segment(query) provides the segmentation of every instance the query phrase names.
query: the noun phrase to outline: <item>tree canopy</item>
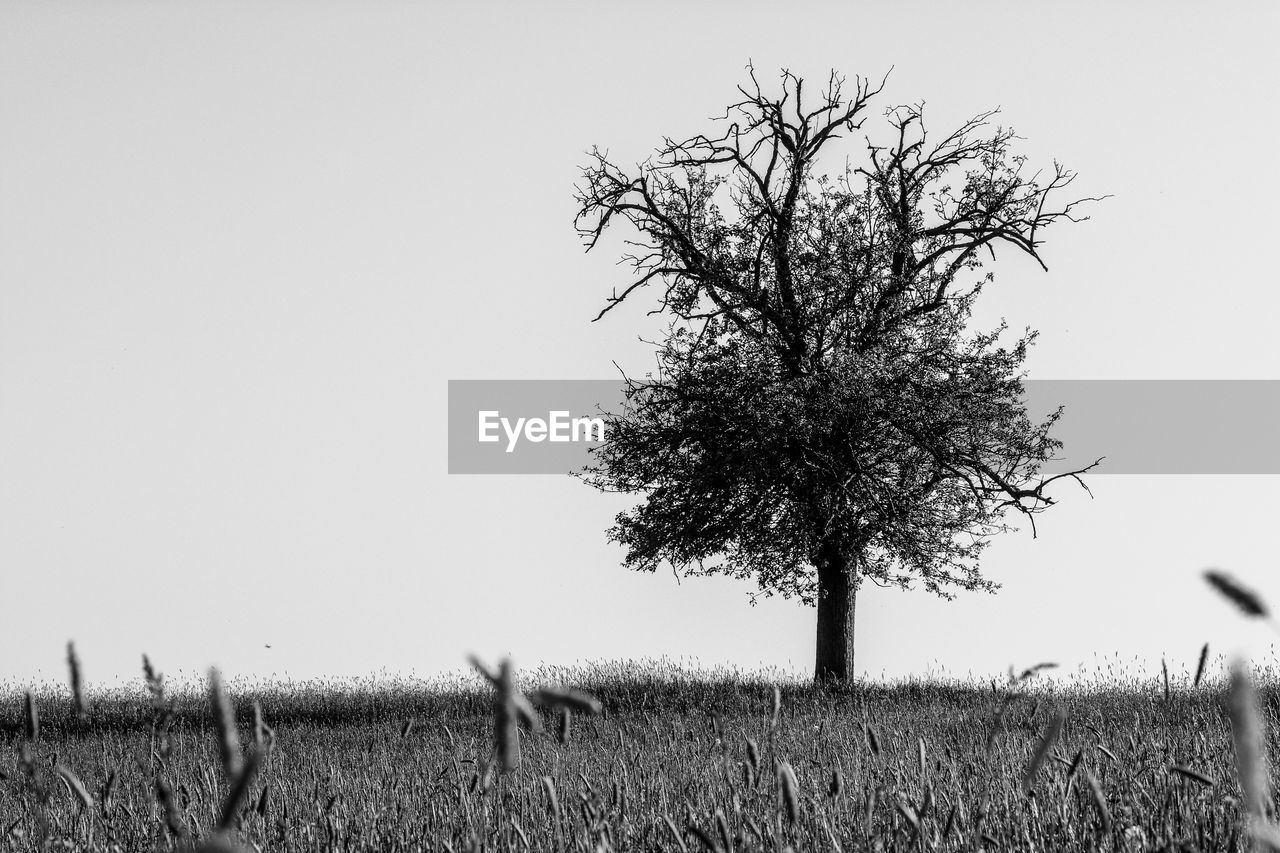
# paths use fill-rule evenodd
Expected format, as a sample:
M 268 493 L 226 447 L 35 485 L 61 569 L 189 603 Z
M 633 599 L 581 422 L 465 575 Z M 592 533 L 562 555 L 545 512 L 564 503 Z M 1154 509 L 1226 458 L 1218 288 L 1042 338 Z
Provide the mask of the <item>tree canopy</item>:
M 1006 530 L 1009 510 L 1033 517 L 1055 502 L 1046 487 L 1088 468 L 1047 477 L 1040 472 L 1061 444 L 1050 434 L 1062 410 L 1033 423 L 1023 401 L 1024 360 L 1036 334 L 970 329 L 973 305 L 993 278 L 982 266 L 1007 249 L 1039 261 L 1044 231 L 1059 221 L 1079 221 L 1082 198 L 1056 203 L 1076 175 L 1056 162 L 1046 171 L 1030 171 L 1012 130 L 994 124 L 995 112 L 981 113 L 941 136 L 927 130 L 923 105 L 885 108 L 878 141 L 865 131 L 870 105 L 884 87 L 858 77 L 851 88 L 834 72 L 814 99 L 800 77 L 783 71 L 780 94 L 768 95 L 750 68 L 749 81 L 718 121 L 718 132 L 664 140 L 654 156 L 627 172 L 595 148 L 577 191 L 577 227 L 590 251 L 613 224 L 624 223 L 630 279 L 609 297 L 600 317 L 647 289 L 656 295 L 655 311 L 670 319 L 652 374 L 627 379 L 626 404 L 608 417 L 608 439 L 584 477 L 598 488 L 644 495 L 639 505 L 619 515 L 609 537 L 625 546 L 629 566 L 650 571 L 667 562 L 680 571 L 755 578 L 764 594 L 792 595 L 819 606 L 819 675 L 823 666 L 823 603 L 847 599 L 830 618 L 847 627 L 848 662 L 828 663 L 827 673 L 845 676 L 852 667 L 852 594 L 861 580 L 905 586 L 917 581 L 934 593 L 993 587 L 981 574 L 978 557 L 991 536 Z M 821 154 L 854 134 L 864 135 L 863 157 L 832 177 L 817 170 Z

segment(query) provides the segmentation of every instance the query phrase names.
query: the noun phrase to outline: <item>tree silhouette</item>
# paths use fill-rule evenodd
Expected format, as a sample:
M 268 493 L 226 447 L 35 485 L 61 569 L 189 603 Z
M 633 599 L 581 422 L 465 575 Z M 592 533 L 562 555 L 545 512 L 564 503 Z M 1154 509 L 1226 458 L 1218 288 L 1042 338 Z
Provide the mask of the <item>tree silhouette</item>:
M 995 112 L 979 114 L 940 139 L 926 130 L 922 105 L 886 109 L 887 142 L 867 145 L 862 163 L 832 178 L 815 171 L 830 143 L 864 127 L 869 102 L 884 88 L 858 77 L 851 97 L 834 71 L 813 103 L 801 78 L 784 71 L 778 96 L 768 96 L 749 67 L 749 81 L 718 122 L 720 134 L 665 140 L 655 155 L 628 174 L 595 148 L 575 194 L 580 207 L 575 224 L 589 251 L 619 219 L 630 226 L 623 257 L 633 276 L 608 299 L 597 320 L 643 288 L 653 288 L 670 325 L 657 350 L 657 370 L 642 379 L 628 378 L 625 405 L 606 419 L 608 439 L 583 477 L 598 489 L 643 494 L 642 503 L 618 516 L 609 538 L 626 546 L 628 566 L 652 571 L 664 562 L 692 574 L 720 573 L 757 580 L 763 594 L 792 596 L 817 606 L 816 678 L 853 678 L 855 595 L 862 580 L 906 587 L 915 582 L 947 598 L 953 589 L 994 589 L 980 572 L 978 557 L 992 535 L 1008 530 L 1007 510 L 1033 516 L 1054 503 L 1045 487 L 1093 468 L 1045 477 L 1039 471 L 1061 444 L 1049 435 L 1062 409 L 1033 424 L 1022 400 L 1022 368 L 1034 331 L 1006 343 L 1006 327 L 978 333 L 968 328 L 972 307 L 991 277 L 981 263 L 1010 248 L 1039 261 L 1043 229 L 1060 220 L 1078 221 L 1079 200 L 1052 205 L 1076 175 L 1056 163 L 1049 173 L 1029 173 L 1012 131 L 992 124 Z

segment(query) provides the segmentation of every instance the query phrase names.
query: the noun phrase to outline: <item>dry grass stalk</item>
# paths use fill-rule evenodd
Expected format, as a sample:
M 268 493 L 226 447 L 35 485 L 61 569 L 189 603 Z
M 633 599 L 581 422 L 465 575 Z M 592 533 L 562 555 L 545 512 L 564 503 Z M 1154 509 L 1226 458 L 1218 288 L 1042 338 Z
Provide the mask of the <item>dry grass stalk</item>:
M 110 771 L 106 780 L 99 789 L 99 795 L 103 816 L 109 815 L 113 804 L 114 792 L 118 779 L 117 771 L 113 769 Z
M 673 820 L 667 814 L 662 817 L 663 824 L 667 827 L 670 834 L 682 853 L 688 853 L 688 848 L 681 833 L 676 826 Z
M 790 824 L 794 824 L 799 818 L 799 797 L 797 780 L 793 769 L 790 764 L 785 762 L 778 765 L 778 772 L 780 795 L 784 811 Z
M 956 824 L 957 810 L 957 806 L 953 805 L 950 809 L 940 836 L 943 842 L 949 838 Z
M 836 767 L 833 771 L 828 793 L 832 799 L 838 799 L 843 794 L 844 788 L 844 777 L 839 767 Z
M 1057 668 L 1058 664 L 1055 662 L 1041 662 L 1026 669 L 1020 674 L 1014 677 L 1012 667 L 1010 670 L 1010 681 L 1014 684 L 1020 684 L 1024 682 L 1045 670 Z
M 512 827 L 516 833 L 520 841 L 522 846 L 525 850 L 529 850 L 531 847 L 527 834 L 513 816 L 510 821 Z
M 985 748 L 988 752 L 992 749 L 999 734 L 1003 729 L 1005 716 L 1012 705 L 1022 694 L 1016 691 L 1008 694 L 1001 701 L 993 717 L 988 732 L 985 744 Z
M 242 767 L 235 778 L 223 804 L 217 828 L 219 832 L 226 832 L 236 827 L 239 814 L 247 802 L 249 789 L 259 765 L 260 755 L 257 750 L 250 750 L 247 761 L 242 762 Z
M 554 781 L 550 776 L 542 776 L 541 781 L 547 795 L 549 804 L 550 811 L 554 814 L 559 814 L 559 809 L 558 798 Z
M 155 781 L 155 792 L 157 801 L 161 808 L 167 830 L 177 838 L 184 839 L 190 835 L 185 823 L 183 813 L 175 801 L 171 787 L 162 779 L 157 777 Z
M 153 700 L 153 704 L 158 705 L 163 702 L 164 696 L 164 684 L 163 675 L 155 670 L 147 655 L 143 654 L 142 658 L 145 683 L 148 691 L 151 695 Z
M 1250 836 L 1261 845 L 1261 849 L 1275 853 L 1280 852 L 1280 826 L 1267 822 L 1256 822 L 1248 828 Z
M 1058 710 L 1047 725 L 1046 729 L 1035 751 L 1022 779 L 1022 788 L 1024 793 L 1030 793 L 1031 787 L 1050 750 L 1060 734 L 1065 718 L 1064 711 Z
M 1209 644 L 1206 642 L 1202 647 L 1199 656 L 1193 683 L 1193 687 L 1198 688 L 1204 674 L 1207 662 L 1209 650 Z
M 63 764 L 57 764 L 54 770 L 78 800 L 85 811 L 91 811 L 93 807 L 93 801 L 92 797 L 82 782 L 70 768 Z
M 867 746 L 874 756 L 879 756 L 880 752 L 880 746 L 879 741 L 874 729 L 868 724 L 864 724 L 864 738 Z
M 195 849 L 195 853 L 247 853 L 245 849 L 237 845 L 224 835 L 216 835 L 203 842 L 200 846 Z
M 540 722 L 529 701 L 518 689 L 515 682 L 514 668 L 509 658 L 503 659 L 495 673 L 474 656 L 470 656 L 469 661 L 493 686 L 494 744 L 500 767 L 505 772 L 519 768 L 521 758 L 518 727 L 523 724 L 527 728 L 535 731 L 540 729 Z
M 693 835 L 701 844 L 703 848 L 711 853 L 720 853 L 720 849 L 713 838 L 698 826 L 693 821 L 689 821 L 687 825 L 687 831 Z
M 233 706 L 225 690 L 220 674 L 216 668 L 211 668 L 209 672 L 209 695 L 223 771 L 226 779 L 233 784 L 240 775 L 243 765 L 243 759 Z
M 530 698 L 534 704 L 544 707 L 565 709 L 585 715 L 598 715 L 602 713 L 603 707 L 599 700 L 587 692 L 572 688 L 556 687 L 539 689 L 530 694 Z
M 1176 765 L 1170 768 L 1170 772 L 1174 773 L 1206 787 L 1213 787 L 1214 781 L 1208 777 L 1190 768 L 1179 765 Z
M 40 723 L 38 706 L 31 692 L 26 690 L 24 700 L 24 716 L 25 734 L 28 741 L 38 741 L 40 736 Z
M 69 673 L 69 678 L 76 716 L 82 719 L 87 715 L 88 707 L 84 696 L 80 663 L 75 649 L 74 642 L 67 642 L 67 658 Z
M 1112 815 L 1099 782 L 1092 772 L 1085 768 L 1083 771 L 1090 793 L 1101 823 L 1103 833 L 1109 832 L 1112 824 Z
M 875 811 L 878 805 L 881 790 L 880 786 L 876 786 L 869 789 L 866 798 L 865 807 L 863 816 L 866 829 L 869 833 L 873 824 Z
M 843 849 L 837 837 L 825 815 L 821 819 L 822 825 L 832 846 L 834 853 L 843 853 Z
M 254 810 L 260 818 L 265 818 L 268 813 L 271 788 L 270 783 L 263 786 Z
M 722 843 L 723 850 L 727 853 L 734 853 L 735 849 L 723 810 L 717 809 L 715 813 L 715 821 L 718 833 Z
M 895 809 L 907 822 L 912 828 L 914 835 L 918 837 L 921 832 L 920 817 L 911 804 L 900 796 L 895 802 Z
M 1269 776 L 1264 746 L 1265 740 L 1254 691 L 1247 666 L 1242 660 L 1235 660 L 1231 668 L 1228 708 L 1231 721 L 1238 779 L 1243 793 L 1246 813 L 1255 820 L 1265 819 L 1270 798 Z
M 572 728 L 573 711 L 569 708 L 564 708 L 560 713 L 559 718 L 557 736 L 558 742 L 562 745 L 567 745 L 570 739 Z
M 267 736 L 266 735 L 267 728 L 265 724 L 260 704 L 256 699 L 252 704 L 253 728 L 254 749 L 260 752 L 265 749 Z

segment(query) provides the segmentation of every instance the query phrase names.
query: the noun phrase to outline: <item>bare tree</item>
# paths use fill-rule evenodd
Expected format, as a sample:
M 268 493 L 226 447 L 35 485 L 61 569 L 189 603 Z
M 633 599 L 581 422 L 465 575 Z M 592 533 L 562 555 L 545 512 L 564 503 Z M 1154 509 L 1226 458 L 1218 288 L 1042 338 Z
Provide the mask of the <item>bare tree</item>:
M 627 547 L 627 565 L 650 572 L 665 562 L 682 571 L 755 578 L 764 594 L 795 596 L 818 606 L 816 677 L 853 678 L 855 599 L 861 580 L 906 587 L 914 582 L 949 598 L 951 588 L 993 589 L 979 571 L 978 555 L 1012 509 L 1033 518 L 1053 503 L 1045 487 L 1089 468 L 1046 478 L 1039 470 L 1061 444 L 1049 435 L 1062 410 L 1035 424 L 1022 402 L 1022 366 L 1034 331 L 1004 345 L 1006 327 L 975 333 L 968 328 L 972 306 L 991 278 L 981 263 L 1007 248 L 1039 261 L 1044 229 L 1061 220 L 1077 221 L 1081 199 L 1054 206 L 1076 175 L 1056 163 L 1048 173 L 1030 173 L 1011 130 L 992 124 L 995 112 L 981 113 L 940 138 L 926 129 L 922 104 L 885 110 L 886 141 L 867 144 L 860 166 L 847 164 L 834 180 L 815 167 L 834 142 L 864 128 L 869 104 L 884 88 L 858 77 L 850 92 L 835 72 L 814 100 L 800 77 L 783 71 L 780 95 L 766 95 L 753 70 L 718 123 L 721 133 L 665 140 L 654 156 L 627 173 L 596 148 L 577 191 L 577 227 L 589 251 L 619 219 L 630 226 L 623 257 L 633 276 L 611 296 L 597 320 L 646 287 L 657 291 L 657 312 L 671 319 L 654 374 L 627 380 L 626 405 L 608 418 L 608 439 L 584 477 L 599 489 L 643 494 L 643 502 L 618 517 L 609 537 Z

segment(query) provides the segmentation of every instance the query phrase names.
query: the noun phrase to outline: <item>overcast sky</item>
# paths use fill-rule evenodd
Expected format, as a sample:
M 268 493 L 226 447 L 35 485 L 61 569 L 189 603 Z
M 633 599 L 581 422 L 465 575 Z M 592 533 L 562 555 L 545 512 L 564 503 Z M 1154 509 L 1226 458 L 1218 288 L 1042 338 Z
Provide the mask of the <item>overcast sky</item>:
M 627 499 L 601 496 L 568 477 L 465 477 L 446 474 L 446 380 L 473 378 L 603 378 L 652 363 L 637 336 L 654 327 L 643 301 L 590 323 L 622 272 L 606 252 L 584 256 L 572 226 L 572 187 L 593 143 L 632 163 L 667 136 L 699 133 L 733 96 L 750 58 L 766 82 L 784 65 L 805 76 L 891 74 L 880 105 L 925 100 L 936 128 L 998 105 L 1035 163 L 1068 163 L 1083 195 L 1113 194 L 1089 222 L 1048 233 L 1047 274 L 1018 259 L 999 264 L 980 319 L 1041 329 L 1032 378 L 1280 378 L 1273 332 L 1280 301 L 1267 251 L 1278 224 L 1276 5 L 1163 3 L 763 4 L 56 3 L 11 1 L 0 6 L 0 631 L 0 680 L 61 679 L 64 642 L 75 638 L 90 681 L 135 678 L 143 650 L 165 671 L 197 673 L 216 663 L 232 676 L 340 676 L 454 669 L 467 653 L 513 653 L 518 664 L 670 655 L 707 663 L 812 668 L 814 611 L 776 598 L 751 608 L 744 582 L 628 573 L 602 532 Z M 991 673 L 1048 659 L 1091 670 L 1107 656 L 1147 671 L 1192 666 L 1201 642 L 1270 659 L 1268 636 L 1210 596 L 1198 576 L 1206 566 L 1224 566 L 1280 602 L 1272 531 L 1279 504 L 1274 477 L 1094 477 L 1094 499 L 1072 488 L 1041 521 L 1039 538 L 1012 534 L 990 547 L 985 568 L 1004 590 L 950 601 L 871 588 L 859 599 L 858 664 L 870 676 Z

